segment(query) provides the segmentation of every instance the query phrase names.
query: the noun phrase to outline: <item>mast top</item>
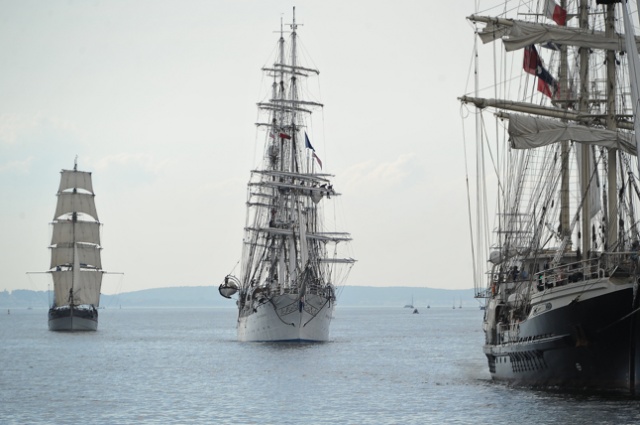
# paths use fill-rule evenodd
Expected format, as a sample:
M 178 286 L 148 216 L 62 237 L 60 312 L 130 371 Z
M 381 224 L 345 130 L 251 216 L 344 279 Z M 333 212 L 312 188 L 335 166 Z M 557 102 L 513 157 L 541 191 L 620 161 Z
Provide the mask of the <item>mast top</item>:
M 297 25 L 295 19 L 295 6 L 293 6 L 293 20 L 291 25 L 290 23 L 290 26 L 293 32 L 295 32 L 297 28 Z
M 77 165 L 78 155 L 76 155 L 74 161 L 74 171 L 77 171 Z

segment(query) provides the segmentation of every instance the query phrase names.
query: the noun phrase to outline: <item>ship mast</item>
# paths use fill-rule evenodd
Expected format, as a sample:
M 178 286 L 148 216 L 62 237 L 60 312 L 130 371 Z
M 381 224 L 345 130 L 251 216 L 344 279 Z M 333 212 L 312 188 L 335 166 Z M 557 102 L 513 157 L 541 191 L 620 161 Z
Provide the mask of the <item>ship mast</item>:
M 582 213 L 581 249 L 585 258 L 589 258 L 591 249 L 591 209 L 589 183 L 591 180 L 591 156 L 592 148 L 586 144 L 582 144 L 578 147 L 581 149 L 581 162 L 580 183 L 581 191 L 584 197 Z M 588 113 L 589 107 L 589 61 L 590 53 L 588 48 L 579 47 L 580 73 L 580 89 L 578 103 L 578 110 L 583 113 Z M 588 0 L 581 0 L 579 8 L 579 26 L 583 29 L 588 29 Z M 562 8 L 566 9 L 566 0 L 562 0 Z
M 295 18 L 295 5 L 293 8 L 293 19 L 290 27 L 292 31 L 291 40 L 291 66 L 294 71 L 291 76 L 291 80 L 290 97 L 292 106 L 296 104 L 297 99 L 297 79 L 295 71 L 297 64 L 297 57 L 296 59 L 297 51 L 297 26 Z M 296 137 L 297 133 L 296 128 L 296 113 L 295 108 L 292 108 L 291 121 L 291 131 L 292 135 L 291 144 L 291 172 L 297 172 L 296 165 L 296 161 L 297 157 L 296 152 Z
M 560 203 L 561 207 L 560 214 L 560 235 L 562 240 L 566 240 L 566 249 L 571 249 L 571 236 L 572 230 L 570 227 L 570 208 L 569 183 L 570 179 L 569 174 L 569 141 L 561 141 L 561 194 Z M 565 101 L 562 105 L 563 109 L 568 109 L 570 96 L 568 85 L 568 73 L 567 46 L 561 45 L 561 52 L 559 76 L 560 84 L 560 92 Z M 566 8 L 566 0 L 562 0 L 561 4 L 563 8 Z
M 618 222 L 617 183 L 616 175 L 617 167 L 617 149 L 612 148 L 608 148 L 607 161 L 607 210 L 605 215 L 606 225 L 606 243 L 604 250 L 606 251 L 614 248 L 617 242 Z M 607 129 L 616 130 L 615 111 L 616 73 L 615 64 L 616 60 L 614 51 L 608 50 L 606 54 L 607 70 L 607 104 L 606 125 Z M 606 4 L 605 32 L 608 37 L 615 37 L 615 3 Z
M 74 291 L 77 280 L 79 273 L 79 260 L 77 250 L 76 230 L 77 216 L 77 212 L 73 210 L 72 215 L 72 263 L 71 286 L 69 296 L 69 302 L 70 308 L 74 308 Z M 74 162 L 74 167 L 73 171 L 77 173 L 77 164 L 78 156 L 76 155 Z M 77 193 L 77 188 L 73 187 L 73 194 Z

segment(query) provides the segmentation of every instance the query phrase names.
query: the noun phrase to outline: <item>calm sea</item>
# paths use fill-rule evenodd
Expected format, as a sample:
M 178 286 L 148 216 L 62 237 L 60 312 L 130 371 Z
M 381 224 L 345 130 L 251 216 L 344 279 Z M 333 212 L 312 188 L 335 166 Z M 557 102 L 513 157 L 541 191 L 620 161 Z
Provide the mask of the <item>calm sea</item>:
M 482 349 L 481 313 L 480 309 L 424 308 L 416 315 L 403 308 L 349 308 L 338 305 L 332 325 L 332 342 L 321 344 L 238 343 L 235 339 L 235 309 L 102 309 L 98 333 L 55 333 L 47 330 L 46 310 L 14 310 L 0 313 L 0 424 L 431 424 L 640 424 L 640 402 L 622 398 L 606 398 L 590 395 L 565 395 L 510 387 L 490 382 Z

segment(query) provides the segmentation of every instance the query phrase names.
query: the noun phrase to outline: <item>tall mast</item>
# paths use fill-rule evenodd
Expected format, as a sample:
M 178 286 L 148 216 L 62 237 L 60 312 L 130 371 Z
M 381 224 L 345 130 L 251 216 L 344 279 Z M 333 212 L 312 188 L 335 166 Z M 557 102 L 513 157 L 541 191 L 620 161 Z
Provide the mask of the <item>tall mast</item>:
M 584 198 L 581 216 L 582 220 L 581 242 L 582 254 L 589 259 L 591 248 L 591 212 L 589 184 L 591 175 L 591 154 L 592 148 L 586 144 L 581 144 L 581 162 L 580 164 L 581 170 L 580 174 L 581 178 L 580 187 Z M 581 47 L 579 50 L 580 68 L 580 89 L 578 101 L 578 110 L 584 113 L 588 113 L 589 107 L 589 59 L 590 53 L 588 48 Z M 581 0 L 579 8 L 579 26 L 583 29 L 588 29 L 588 0 Z M 562 0 L 562 7 L 566 10 L 566 0 Z
M 297 66 L 297 47 L 296 43 L 297 33 L 296 34 L 297 26 L 295 16 L 295 5 L 293 8 L 293 18 L 292 23 L 290 26 L 292 31 L 291 62 L 292 69 L 295 71 L 295 67 Z M 292 108 L 291 121 L 292 134 L 291 145 L 291 171 L 296 172 L 295 166 L 296 158 L 295 144 L 296 140 L 296 115 L 295 108 Z M 297 87 L 296 74 L 294 71 L 291 76 L 291 83 L 290 96 L 291 100 L 295 102 L 297 99 Z
M 613 249 L 617 241 L 618 223 L 617 182 L 616 174 L 617 168 L 617 149 L 609 148 L 608 152 L 607 199 L 608 201 L 606 219 L 606 243 L 605 250 Z M 607 129 L 616 130 L 615 114 L 616 72 L 615 64 L 616 60 L 614 51 L 610 50 L 606 52 L 607 74 L 607 113 L 606 117 Z M 615 37 L 615 4 L 606 4 L 606 11 L 605 34 L 609 37 Z
M 284 104 L 281 104 L 281 112 L 279 116 L 275 113 L 274 119 L 278 128 L 274 129 L 278 140 L 280 141 L 279 145 L 280 153 L 280 170 L 285 172 L 284 155 L 284 139 L 278 136 L 280 132 L 283 128 Z M 284 38 L 283 19 L 281 16 L 281 23 L 279 45 L 279 58 L 278 62 L 282 65 L 285 63 L 284 46 L 285 42 Z M 279 92 L 277 96 L 274 95 L 274 99 L 283 99 L 285 91 L 284 80 L 285 76 L 284 67 L 280 65 L 280 71 Z
M 75 210 L 72 214 L 72 256 L 73 264 L 71 280 L 70 298 L 69 302 L 72 308 L 74 304 L 74 291 L 76 282 L 79 272 L 79 264 L 77 250 L 76 233 L 77 213 Z M 74 172 L 77 171 L 77 164 L 78 156 L 76 155 L 74 162 Z M 74 186 L 73 193 L 77 193 L 77 190 Z
M 560 215 L 560 235 L 563 240 L 567 239 L 567 248 L 570 249 L 571 245 L 570 213 L 569 170 L 569 141 L 561 141 L 561 197 L 560 202 L 561 206 Z M 567 46 L 563 45 L 560 48 L 560 68 L 559 72 L 560 86 L 560 95 L 564 101 L 562 108 L 568 109 L 570 95 L 568 84 L 568 69 Z M 566 0 L 561 0 L 561 7 L 566 9 Z

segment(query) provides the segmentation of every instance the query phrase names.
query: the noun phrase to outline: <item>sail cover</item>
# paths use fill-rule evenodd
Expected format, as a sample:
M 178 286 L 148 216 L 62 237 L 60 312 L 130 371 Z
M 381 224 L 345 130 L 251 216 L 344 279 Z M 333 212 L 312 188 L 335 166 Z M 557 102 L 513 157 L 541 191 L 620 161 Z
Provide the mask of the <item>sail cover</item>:
M 75 226 L 75 240 L 79 242 L 84 242 L 99 245 L 100 243 L 100 223 L 96 222 L 80 221 L 76 222 L 74 227 L 74 222 L 70 221 L 59 221 L 53 223 L 53 228 L 52 243 L 53 245 L 73 242 L 74 228 Z
M 512 148 L 519 149 L 532 149 L 563 141 L 571 141 L 619 149 L 636 156 L 636 148 L 629 134 L 610 130 L 588 127 L 582 125 L 567 123 L 549 119 L 532 117 L 527 115 L 509 114 L 509 123 L 508 130 Z
M 98 220 L 93 194 L 80 193 L 66 192 L 58 193 L 58 200 L 54 220 L 64 214 L 76 212 L 88 214 L 95 219 Z
M 83 245 L 77 244 L 77 253 L 80 266 L 84 267 L 91 266 L 98 268 L 102 267 L 99 247 L 95 245 Z M 59 246 L 51 248 L 52 250 L 50 269 L 58 266 L 73 264 L 74 257 L 73 256 L 73 248 L 70 244 L 69 246 Z
M 64 306 L 69 305 L 69 297 L 71 288 L 74 288 L 73 292 L 74 304 L 79 305 L 87 304 L 91 305 L 98 306 L 102 277 L 102 271 L 80 271 L 77 275 L 75 285 L 73 281 L 73 271 L 69 270 L 52 272 L 54 282 L 55 294 L 55 304 L 58 306 Z
M 58 191 L 61 192 L 68 189 L 82 189 L 87 191 L 93 193 L 92 181 L 91 176 L 91 172 L 78 171 L 70 170 L 62 170 L 61 175 L 60 186 Z

